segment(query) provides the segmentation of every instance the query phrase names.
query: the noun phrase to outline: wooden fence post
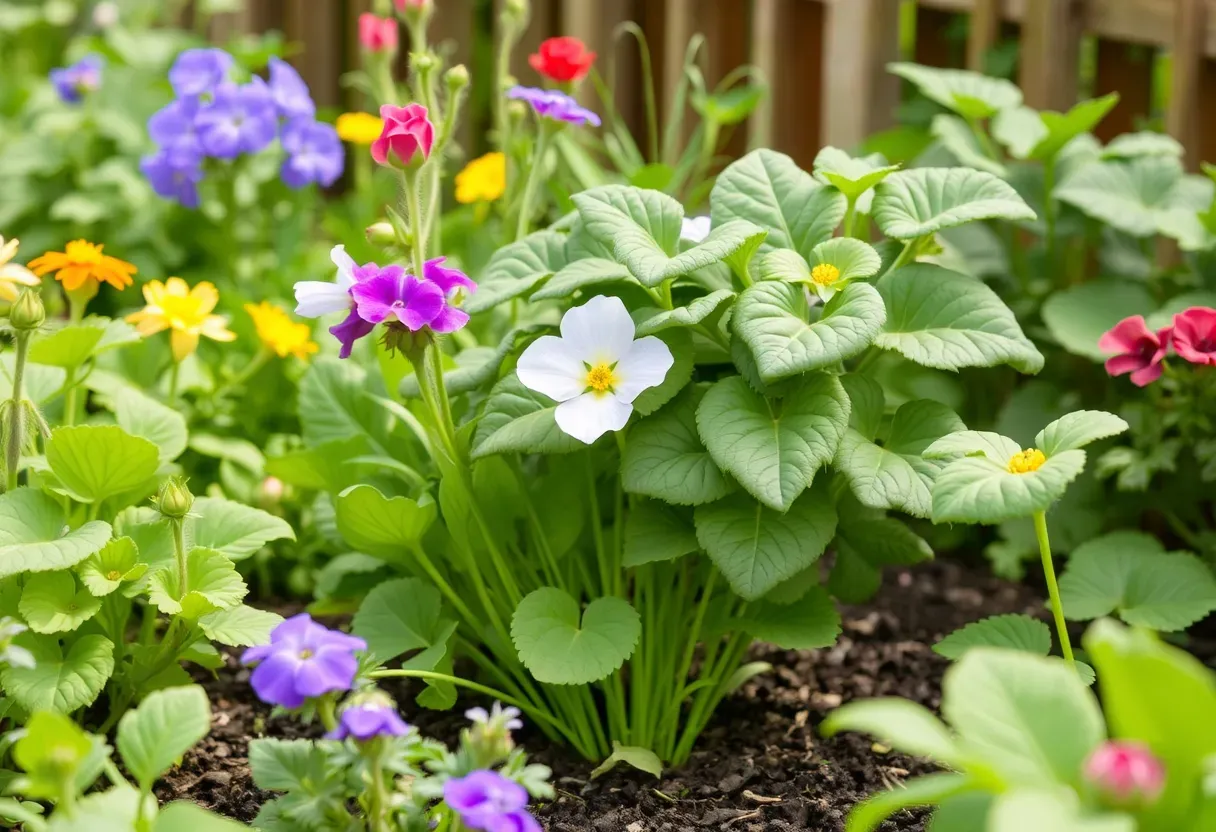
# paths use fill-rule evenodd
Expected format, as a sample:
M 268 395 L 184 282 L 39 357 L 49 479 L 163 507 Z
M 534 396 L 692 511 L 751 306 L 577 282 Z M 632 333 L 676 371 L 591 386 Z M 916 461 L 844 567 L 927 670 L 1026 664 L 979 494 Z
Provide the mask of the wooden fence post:
M 968 69 L 981 72 L 985 70 L 985 60 L 988 53 L 997 43 L 999 38 L 1001 18 L 1000 0 L 973 0 L 973 6 L 970 17 L 966 65 Z
M 1181 142 L 1186 149 L 1186 165 L 1193 170 L 1197 170 L 1200 160 L 1200 119 L 1213 120 L 1212 116 L 1202 114 L 1201 84 L 1204 72 L 1204 53 L 1207 18 L 1206 0 L 1176 0 L 1173 52 L 1173 75 L 1166 121 L 1168 132 Z M 1208 113 L 1213 109 L 1209 104 Z
M 1097 46 L 1097 57 L 1093 95 L 1102 95 L 1114 91 L 1120 94 L 1120 101 L 1095 129 L 1095 133 L 1104 143 L 1123 133 L 1137 130 L 1139 119 L 1148 117 L 1152 112 L 1153 86 L 1153 46 L 1099 39 Z
M 1038 109 L 1066 110 L 1076 103 L 1079 73 L 1079 50 L 1083 12 L 1082 4 L 1076 0 L 1027 0 L 1022 25 L 1022 50 L 1020 62 L 1020 82 L 1027 105 Z
M 900 94 L 900 80 L 886 71 L 887 64 L 899 59 L 900 0 L 836 0 L 827 6 L 827 17 L 823 40 L 823 67 L 821 83 L 823 105 L 822 142 L 850 150 L 855 149 L 869 134 L 892 125 Z M 799 91 L 804 95 L 810 90 L 802 85 Z

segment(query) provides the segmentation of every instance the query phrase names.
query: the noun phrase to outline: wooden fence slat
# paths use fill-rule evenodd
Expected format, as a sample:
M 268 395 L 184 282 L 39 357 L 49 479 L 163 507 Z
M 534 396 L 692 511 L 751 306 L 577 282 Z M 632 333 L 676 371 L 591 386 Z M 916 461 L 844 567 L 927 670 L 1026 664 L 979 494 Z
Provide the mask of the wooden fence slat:
M 937 67 L 957 67 L 962 65 L 963 57 L 954 41 L 949 37 L 951 27 L 960 16 L 954 13 L 918 5 L 916 17 L 916 38 L 913 58 L 916 63 Z
M 1192 169 L 1197 169 L 1199 161 L 1199 123 L 1201 106 L 1200 91 L 1204 60 L 1202 52 L 1207 13 L 1205 0 L 1178 0 L 1177 4 L 1172 52 L 1173 62 L 1171 91 L 1166 121 L 1168 131 L 1187 148 L 1187 165 Z
M 1076 103 L 1079 71 L 1079 51 L 1084 8 L 1078 0 L 1027 0 L 1022 23 L 1022 51 L 1020 61 L 1020 82 L 1027 104 L 1038 109 L 1065 110 Z
M 1001 19 L 1000 0 L 973 0 L 973 8 L 970 17 L 966 67 L 974 71 L 984 71 L 987 53 L 997 44 L 999 38 Z
M 302 44 L 301 52 L 292 58 L 292 62 L 310 88 L 313 99 L 321 107 L 339 106 L 342 102 L 340 78 L 344 68 L 342 40 L 334 34 L 342 31 L 339 0 L 287 0 L 285 10 L 285 29 L 288 39 Z
M 1097 56 L 1093 95 L 1100 96 L 1116 90 L 1120 96 L 1119 102 L 1095 129 L 1095 134 L 1105 142 L 1120 134 L 1136 130 L 1140 119 L 1151 116 L 1153 92 L 1153 50 L 1146 46 L 1100 39 L 1097 45 Z
M 823 71 L 819 81 L 823 105 L 822 142 L 853 151 L 868 135 L 893 124 L 900 97 L 900 80 L 886 71 L 887 64 L 899 59 L 899 36 L 900 2 L 896 0 L 838 0 L 828 7 L 823 43 Z M 803 95 L 812 90 L 802 86 Z
M 827 10 L 823 3 L 800 0 L 779 0 L 775 8 L 775 39 L 768 47 L 772 52 L 772 147 L 791 156 L 804 169 L 809 170 L 821 145 L 823 88 L 827 85 L 825 71 L 830 61 L 830 40 L 827 36 Z M 860 44 L 854 43 L 856 51 L 862 51 Z

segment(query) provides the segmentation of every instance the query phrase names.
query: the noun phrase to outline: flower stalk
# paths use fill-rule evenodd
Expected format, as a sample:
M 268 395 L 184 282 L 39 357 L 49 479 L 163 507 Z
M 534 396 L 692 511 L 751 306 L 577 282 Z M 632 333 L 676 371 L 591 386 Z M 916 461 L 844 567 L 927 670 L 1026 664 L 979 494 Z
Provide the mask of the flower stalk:
M 3 433 L 5 440 L 5 453 L 6 491 L 14 491 L 18 486 L 21 452 L 26 440 L 25 410 L 23 386 L 25 366 L 28 358 L 28 348 L 31 332 L 18 330 L 15 339 L 15 357 L 12 384 L 12 395 L 7 409 L 7 418 L 3 420 Z
M 1048 534 L 1045 511 L 1037 511 L 1033 516 L 1036 535 L 1039 545 L 1042 565 L 1049 592 L 1055 624 L 1063 656 L 1070 666 L 1075 667 L 1075 661 L 1063 611 Z

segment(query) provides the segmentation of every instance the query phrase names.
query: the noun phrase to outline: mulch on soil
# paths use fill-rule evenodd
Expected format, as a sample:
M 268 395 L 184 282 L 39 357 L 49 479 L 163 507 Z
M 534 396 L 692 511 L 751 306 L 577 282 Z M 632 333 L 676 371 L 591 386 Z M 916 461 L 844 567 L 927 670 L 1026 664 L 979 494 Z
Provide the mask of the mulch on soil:
M 1013 612 L 1043 615 L 1043 600 L 1035 591 L 953 563 L 935 562 L 887 574 L 883 589 L 869 605 L 843 608 L 843 633 L 835 647 L 791 652 L 757 644 L 750 658 L 770 662 L 775 671 L 752 681 L 722 705 L 687 766 L 657 781 L 641 772 L 619 769 L 595 781 L 589 781 L 590 765 L 546 744 L 542 735 L 521 736 L 535 760 L 552 766 L 558 799 L 536 811 L 548 832 L 796 832 L 842 832 L 849 809 L 869 795 L 936 769 L 931 763 L 889 751 L 860 735 L 820 738 L 817 728 L 827 713 L 845 701 L 876 696 L 902 696 L 935 709 L 939 706 L 941 676 L 948 664 L 928 647 L 959 626 L 989 615 Z M 161 800 L 188 799 L 226 815 L 248 822 L 270 796 L 252 784 L 246 756 L 249 739 L 256 736 L 301 737 L 309 733 L 294 721 L 269 717 L 269 709 L 253 698 L 247 673 L 232 656 L 216 677 L 203 680 L 214 709 L 212 732 L 157 789 Z M 452 741 L 464 722 L 457 712 L 407 714 L 427 735 Z M 883 832 L 924 830 L 925 812 L 903 812 L 882 827 Z

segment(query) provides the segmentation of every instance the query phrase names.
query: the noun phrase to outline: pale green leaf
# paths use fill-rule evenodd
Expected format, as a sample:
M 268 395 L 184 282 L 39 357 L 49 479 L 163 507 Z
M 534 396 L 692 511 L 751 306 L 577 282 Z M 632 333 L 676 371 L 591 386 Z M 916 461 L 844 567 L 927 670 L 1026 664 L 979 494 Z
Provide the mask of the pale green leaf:
M 857 200 L 891 173 L 899 169 L 899 164 L 887 165 L 882 157 L 876 154 L 865 157 L 851 157 L 847 152 L 831 146 L 826 146 L 819 151 L 813 163 L 815 177 L 826 184 L 830 184 L 843 193 L 848 199 Z
M 540 230 L 497 250 L 478 278 L 478 288 L 465 302 L 464 309 L 472 315 L 487 310 L 499 304 L 528 293 L 542 281 L 558 272 L 566 265 L 566 235 L 552 230 Z
M 1039 832 L 1135 832 L 1138 828 L 1135 818 L 1127 814 L 1111 814 L 1093 815 L 1082 809 L 1076 791 L 1044 783 L 1039 790 L 1024 789 L 1010 792 L 997 796 L 988 814 L 987 832 L 1025 832 L 1030 829 Z
M 1056 198 L 1075 207 L 1090 216 L 1135 237 L 1146 237 L 1156 235 L 1174 208 L 1189 207 L 1196 211 L 1207 206 L 1196 203 L 1194 189 L 1184 177 L 1181 162 L 1170 156 L 1146 156 L 1127 161 L 1104 161 L 1078 167 L 1069 173 L 1054 190 Z M 1211 182 L 1206 189 L 1210 203 Z
M 846 495 L 838 503 L 839 523 L 834 547 L 837 557 L 829 578 L 828 586 L 833 595 L 846 603 L 861 603 L 871 598 L 881 585 L 881 571 L 884 566 L 908 566 L 933 558 L 933 552 L 929 544 L 900 521 L 886 516 L 884 512 L 863 506 L 854 499 Z
M 627 746 L 623 746 L 614 740 L 612 754 L 591 772 L 591 779 L 595 779 L 609 772 L 619 764 L 623 763 L 658 778 L 662 776 L 663 765 L 659 757 L 652 751 L 646 748 Z
M 23 388 L 24 398 L 40 406 L 58 396 L 66 380 L 66 371 L 61 368 L 31 363 L 27 363 L 23 380 Z M 12 400 L 12 380 L 14 369 L 15 356 L 13 352 L 0 353 L 0 400 Z
M 381 662 L 388 662 L 408 652 L 430 648 L 436 643 L 436 636 L 446 628 L 449 622 L 442 620 L 442 601 L 438 590 L 430 584 L 417 578 L 403 578 L 381 583 L 367 595 L 353 619 L 352 634 L 366 641 L 370 652 Z
M 269 643 L 271 631 L 284 620 L 279 614 L 242 605 L 215 611 L 199 617 L 198 624 L 207 638 L 225 645 L 247 647 Z
M 723 289 L 695 299 L 686 306 L 678 307 L 671 310 L 662 310 L 638 323 L 636 330 L 637 337 L 656 334 L 671 327 L 693 327 L 701 324 L 710 325 L 716 323 L 735 301 L 736 295 L 733 290 Z
M 1136 132 L 1119 134 L 1102 149 L 1102 158 L 1107 159 L 1130 159 L 1143 156 L 1166 156 L 1180 159 L 1186 151 L 1178 140 L 1166 134 L 1144 130 Z
M 285 520 L 262 510 L 221 498 L 200 497 L 195 499 L 188 525 L 195 546 L 215 550 L 233 560 L 241 560 L 254 554 L 269 542 L 282 539 L 295 540 L 295 533 Z
M 587 258 L 570 262 L 554 275 L 539 289 L 531 295 L 531 300 L 561 299 L 592 286 L 623 281 L 637 285 L 628 267 L 613 260 L 602 258 Z
M 967 168 L 917 168 L 892 174 L 876 187 L 872 215 L 884 234 L 894 239 L 910 240 L 973 221 L 990 219 L 1017 220 L 1034 220 L 1036 215 L 1011 186 L 990 173 Z
M 844 731 L 866 733 L 908 754 L 931 758 L 939 762 L 948 764 L 961 759 L 955 740 L 950 731 L 935 715 L 922 705 L 905 699 L 893 698 L 875 698 L 854 701 L 832 711 L 825 719 L 821 730 L 824 735 L 829 737 Z
M 1053 338 L 1068 352 L 1098 361 L 1104 360 L 1108 355 L 1097 346 L 1100 337 L 1124 318 L 1134 315 L 1143 315 L 1157 304 L 1143 283 L 1117 280 L 1096 280 L 1055 292 L 1049 296 L 1042 308 L 1042 318 Z
M 211 711 L 207 695 L 201 687 L 192 685 L 152 692 L 136 708 L 124 714 L 118 725 L 116 745 L 126 767 L 144 791 L 150 790 L 155 781 L 164 774 L 192 747 L 210 732 Z
M 1045 511 L 1063 495 L 1068 486 L 1081 472 L 1085 464 L 1085 451 L 1072 449 L 1049 458 L 1036 470 L 1024 473 L 1010 473 L 1007 460 L 999 462 L 986 457 L 965 457 L 949 463 L 938 475 L 933 488 L 933 519 L 934 523 L 955 522 L 995 524 Z
M 133 387 L 125 387 L 116 395 L 114 405 L 117 424 L 131 435 L 146 438 L 158 447 L 161 461 L 166 462 L 174 460 L 184 452 L 187 446 L 188 434 L 186 419 L 179 411 L 164 405 Z
M 197 547 L 190 551 L 185 559 L 186 575 L 183 581 L 176 564 L 157 571 L 150 578 L 148 586 L 150 602 L 167 615 L 179 615 L 187 619 L 196 620 L 207 614 L 237 606 L 248 592 L 247 586 L 231 561 L 219 551 Z
M 313 362 L 299 383 L 298 408 L 305 443 L 312 447 L 336 440 L 345 441 L 356 435 L 365 434 L 373 443 L 383 444 L 393 417 L 368 394 L 374 390 L 369 385 L 368 373 L 357 364 L 335 358 L 324 357 Z
M 561 685 L 582 685 L 605 678 L 620 668 L 633 653 L 641 632 L 640 616 L 627 601 L 616 597 L 604 597 L 594 600 L 581 612 L 579 602 L 561 590 L 545 586 L 527 595 L 515 610 L 511 626 L 512 637 L 521 660 L 538 682 Z
M 33 574 L 25 580 L 18 608 L 23 619 L 34 632 L 49 634 L 74 630 L 95 615 L 101 607 L 101 600 L 93 596 L 87 589 L 78 587 L 72 573 L 68 570 Z
M 1006 166 L 986 153 L 972 130 L 962 118 L 948 114 L 939 114 L 933 117 L 930 127 L 930 132 L 957 161 L 961 165 L 987 172 L 1003 179 L 1008 177 L 1008 170 Z
M 34 363 L 65 368 L 77 368 L 90 358 L 105 332 L 104 326 L 81 323 L 62 327 L 36 338 L 29 348 L 29 360 Z
M 473 455 L 475 459 L 495 454 L 516 452 L 537 453 L 567 453 L 586 447 L 583 443 L 564 433 L 557 426 L 554 414 L 558 403 L 541 394 L 524 387 L 517 374 L 512 373 L 498 382 L 489 395 L 482 418 L 478 424 L 473 442 Z
M 1127 422 L 1112 414 L 1101 411 L 1090 411 L 1086 410 L 1069 413 L 1047 425 L 1035 438 L 1033 445 L 1049 457 L 1061 452 L 1082 448 L 1093 442 L 1119 434 L 1129 429 Z
M 1119 93 L 1111 93 L 1101 97 L 1080 102 L 1065 113 L 1048 111 L 1038 112 L 1031 110 L 1028 116 L 1025 108 L 1005 111 L 997 116 L 993 124 L 993 134 L 1009 147 L 1011 154 L 1020 159 L 1050 160 L 1055 158 L 1068 143 L 1081 134 L 1091 132 L 1118 102 Z M 1038 121 L 1039 129 L 1035 131 L 1029 128 L 1032 118 Z
M 1051 631 L 1046 623 L 1022 614 L 1005 614 L 990 617 L 971 623 L 949 634 L 932 647 L 935 652 L 951 660 L 957 660 L 974 647 L 993 647 L 1015 650 L 1045 657 L 1050 654 L 1052 643 Z
M 99 551 L 85 559 L 77 568 L 81 581 L 92 595 L 103 597 L 117 590 L 123 583 L 136 581 L 144 575 L 147 569 L 147 564 L 140 562 L 138 552 L 133 540 L 128 537 L 120 537 L 109 542 Z
M 838 287 L 848 280 L 869 278 L 878 273 L 882 264 L 882 258 L 873 247 L 863 241 L 848 237 L 836 237 L 817 245 L 812 251 L 808 263 L 812 270 L 816 265 L 825 264 L 835 266 L 840 273 L 833 286 Z
M 690 511 L 686 509 L 680 509 L 655 500 L 639 500 L 631 509 L 626 520 L 623 566 L 632 567 L 648 563 L 672 560 L 700 549 Z
M 160 453 L 156 445 L 145 438 L 134 436 L 117 426 L 82 425 L 56 428 L 46 443 L 46 458 L 55 476 L 74 498 L 84 502 L 98 502 L 144 486 L 155 476 L 159 467 Z
M 73 530 L 66 525 L 62 508 L 50 495 L 25 487 L 0 495 L 0 578 L 24 572 L 47 572 L 72 567 L 104 547 L 112 535 L 110 524 L 100 521 L 91 521 Z
M 938 773 L 915 778 L 874 796 L 856 805 L 850 813 L 845 832 L 872 832 L 880 827 L 891 815 L 908 808 L 933 806 L 964 793 L 973 787 L 969 778 L 964 775 L 951 773 Z M 978 828 L 967 832 L 978 832 Z
M 182 800 L 169 803 L 157 814 L 155 832 L 181 832 L 186 829 L 192 832 L 241 832 L 247 828 L 244 824 L 209 812 L 193 802 Z
M 666 344 L 672 356 L 673 363 L 660 384 L 646 389 L 633 401 L 632 405 L 635 412 L 640 416 L 648 416 L 668 403 L 686 387 L 691 379 L 697 355 L 690 330 L 683 327 L 663 328 L 655 337 Z
M 407 552 L 419 546 L 422 537 L 437 518 L 437 506 L 428 498 L 420 502 L 404 497 L 387 498 L 371 485 L 355 485 L 341 492 L 335 501 L 338 530 L 347 543 L 357 551 L 377 556 L 391 562 L 400 562 Z
M 1022 102 L 1022 92 L 1016 85 L 1007 80 L 968 70 L 938 68 L 903 62 L 887 64 L 888 71 L 914 84 L 923 95 L 966 118 L 976 120 L 988 119 L 1003 110 L 1019 106 Z
M 114 670 L 113 642 L 99 635 L 85 635 L 77 639 L 65 653 L 56 637 L 26 632 L 14 638 L 13 643 L 28 650 L 34 655 L 35 666 L 29 669 L 10 665 L 0 666 L 0 680 L 7 695 L 29 713 L 48 709 L 65 715 L 95 702 Z

